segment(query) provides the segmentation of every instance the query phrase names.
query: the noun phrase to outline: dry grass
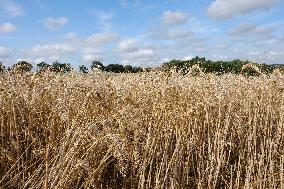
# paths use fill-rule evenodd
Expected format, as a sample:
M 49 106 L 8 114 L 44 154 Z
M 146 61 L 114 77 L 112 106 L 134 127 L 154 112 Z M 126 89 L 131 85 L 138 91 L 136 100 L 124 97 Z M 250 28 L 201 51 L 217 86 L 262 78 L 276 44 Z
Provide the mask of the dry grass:
M 284 76 L 280 74 L 250 78 L 239 75 L 226 75 L 220 76 L 200 74 L 196 76 L 172 74 L 167 76 L 157 73 L 149 73 L 110 75 L 95 73 L 84 75 L 75 74 L 61 75 L 50 73 L 41 73 L 37 75 L 4 74 L 0 76 L 0 188 L 141 188 L 284 188 Z

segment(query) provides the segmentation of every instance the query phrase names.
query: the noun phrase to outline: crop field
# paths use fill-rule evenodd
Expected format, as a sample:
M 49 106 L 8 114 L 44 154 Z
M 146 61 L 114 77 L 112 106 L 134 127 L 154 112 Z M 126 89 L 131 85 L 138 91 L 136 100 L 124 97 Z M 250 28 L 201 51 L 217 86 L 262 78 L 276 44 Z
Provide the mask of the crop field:
M 22 74 L 4 73 L 0 75 L 0 188 L 58 188 L 62 189 L 77 188 L 160 188 L 263 188 L 284 188 L 284 75 L 277 71 L 270 75 L 262 75 L 254 77 L 230 74 L 218 75 L 201 73 L 182 75 L 172 72 L 168 74 L 158 71 L 154 72 L 111 74 L 96 72 L 87 74 L 69 73 L 65 74 L 46 72 L 31 74 Z

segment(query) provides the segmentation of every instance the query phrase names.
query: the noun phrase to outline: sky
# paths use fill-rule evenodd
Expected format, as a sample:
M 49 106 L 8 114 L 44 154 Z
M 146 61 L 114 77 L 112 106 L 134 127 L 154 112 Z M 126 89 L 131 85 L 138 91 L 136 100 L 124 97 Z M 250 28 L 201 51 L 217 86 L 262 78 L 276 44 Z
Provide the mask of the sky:
M 13 65 L 20 60 L 26 60 L 35 65 L 43 61 L 50 63 L 57 61 L 70 63 L 74 67 L 84 64 L 89 65 L 94 60 L 101 60 L 105 65 L 113 63 L 136 66 L 156 66 L 173 59 L 187 60 L 197 56 L 213 60 L 231 60 L 235 59 L 248 60 L 255 62 L 275 63 L 284 64 L 284 0 L 79 0 L 0 0 L 0 61 L 7 66 Z

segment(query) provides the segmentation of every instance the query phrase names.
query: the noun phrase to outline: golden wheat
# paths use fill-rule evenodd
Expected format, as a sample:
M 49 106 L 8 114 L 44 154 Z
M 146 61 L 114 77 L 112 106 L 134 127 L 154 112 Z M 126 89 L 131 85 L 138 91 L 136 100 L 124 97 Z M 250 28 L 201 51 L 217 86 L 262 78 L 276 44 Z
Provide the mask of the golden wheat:
M 284 188 L 284 76 L 280 73 L 268 76 L 263 75 L 253 78 L 230 74 L 219 76 L 202 74 L 192 77 L 191 73 L 184 76 L 174 73 L 166 75 L 159 72 L 113 75 L 96 72 L 88 74 L 59 74 L 45 72 L 33 75 L 1 74 L 0 82 L 0 188 L 151 188 Z

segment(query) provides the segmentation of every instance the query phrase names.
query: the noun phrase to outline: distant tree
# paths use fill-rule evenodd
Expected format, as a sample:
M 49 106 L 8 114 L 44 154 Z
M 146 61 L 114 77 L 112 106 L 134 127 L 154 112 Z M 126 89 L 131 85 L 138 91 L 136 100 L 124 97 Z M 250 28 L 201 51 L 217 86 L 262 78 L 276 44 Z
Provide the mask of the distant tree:
M 120 64 L 110 64 L 105 67 L 105 71 L 110 72 L 119 73 L 123 73 L 124 71 L 124 66 Z
M 105 70 L 105 67 L 101 61 L 95 60 L 96 61 L 92 61 L 90 68 L 91 66 L 91 70 L 97 69 L 103 71 Z
M 19 62 L 13 65 L 11 69 L 12 71 L 20 73 L 18 72 L 29 72 L 31 71 L 33 67 L 32 64 L 26 61 L 19 61 Z
M 232 61 L 215 61 L 207 60 L 204 58 L 196 57 L 192 59 L 184 61 L 178 60 L 172 60 L 168 62 L 163 63 L 161 67 L 162 67 L 162 69 L 166 71 L 170 70 L 174 68 L 178 71 L 181 71 L 182 74 L 185 74 L 189 72 L 189 71 L 192 67 L 193 66 L 197 64 L 198 66 L 203 72 L 208 73 L 213 73 L 218 75 L 228 73 L 239 74 L 243 74 L 249 76 L 256 76 L 261 74 L 259 73 L 267 74 L 272 73 L 274 69 L 278 68 L 276 69 L 284 70 L 284 65 L 280 64 L 274 64 L 270 65 L 266 64 L 255 64 L 255 67 L 244 66 L 248 64 L 251 64 L 251 62 L 247 60 L 241 60 L 237 59 Z
M 133 73 L 143 72 L 143 68 L 141 67 L 133 67 Z
M 79 71 L 82 73 L 88 73 L 88 68 L 84 65 L 80 65 L 79 67 Z
M 127 73 L 133 73 L 134 71 L 133 67 L 131 65 L 128 65 L 124 66 L 124 72 Z
M 2 63 L 1 61 L 0 63 L 0 73 L 5 71 L 5 67 Z
M 51 69 L 51 71 L 55 72 L 59 72 L 66 73 L 72 71 L 70 70 L 74 70 L 73 69 L 69 63 L 61 63 L 57 61 L 56 61 L 52 64 Z
M 40 62 L 42 63 L 38 63 L 37 66 L 37 70 L 40 71 L 45 71 L 50 68 L 51 68 L 51 65 L 48 64 L 44 62 Z

